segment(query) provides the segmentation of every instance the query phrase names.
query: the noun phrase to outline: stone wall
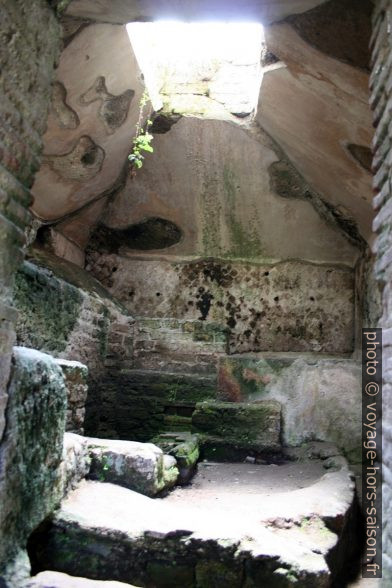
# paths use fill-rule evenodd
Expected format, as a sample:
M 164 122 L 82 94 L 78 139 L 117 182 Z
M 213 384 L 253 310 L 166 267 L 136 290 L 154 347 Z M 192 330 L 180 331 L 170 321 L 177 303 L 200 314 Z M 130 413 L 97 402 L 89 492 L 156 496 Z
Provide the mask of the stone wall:
M 5 424 L 3 416 L 6 404 L 6 388 L 9 372 L 12 345 L 14 340 L 13 325 L 17 316 L 10 304 L 13 275 L 22 258 L 23 231 L 30 218 L 26 210 L 31 201 L 30 188 L 34 174 L 39 167 L 42 145 L 41 136 L 45 130 L 54 64 L 58 54 L 59 44 L 59 29 L 54 14 L 45 0 L 5 0 L 1 6 L 2 15 L 0 27 L 0 65 L 2 74 L 0 84 L 0 116 L 2 121 L 0 141 L 0 245 L 1 253 L 0 274 L 0 440 Z
M 165 132 L 154 133 L 154 149 L 134 178 L 130 177 L 111 199 L 100 222 L 91 235 L 86 251 L 86 268 L 135 316 L 211 321 L 229 330 L 229 353 L 264 351 L 316 351 L 326 353 L 352 353 L 354 346 L 354 267 L 362 253 L 364 243 L 353 223 L 349 223 L 328 204 L 323 194 L 317 193 L 291 163 L 277 143 L 259 126 L 240 127 L 227 121 L 183 116 Z
M 161 370 L 174 373 L 180 371 L 190 373 L 209 373 L 216 362 L 217 357 L 226 354 L 228 347 L 228 340 L 229 330 L 215 323 L 197 320 L 184 320 L 172 318 L 146 318 L 140 317 L 135 321 L 134 336 L 134 367 L 138 369 Z
M 15 348 L 11 379 L 8 391 L 9 398 L 6 413 L 7 422 L 0 450 L 0 494 L 1 498 L 0 519 L 0 574 L 4 571 L 4 567 L 17 553 L 19 549 L 24 549 L 29 535 L 53 509 L 61 496 L 61 477 L 60 464 L 62 455 L 66 413 L 66 393 L 62 371 L 51 356 L 27 348 Z
M 100 411 L 105 409 L 105 403 L 100 397 L 100 381 L 106 370 L 129 367 L 132 360 L 132 319 L 121 305 L 110 298 L 105 289 L 83 271 L 72 264 L 49 255 L 37 252 L 38 259 L 24 262 L 16 277 L 14 292 L 14 303 L 19 313 L 16 328 L 18 344 L 37 349 L 61 358 L 79 361 L 86 365 L 89 371 L 88 381 L 89 389 L 86 406 L 86 429 L 95 433 L 100 416 Z M 81 398 L 76 398 L 74 409 L 80 411 L 85 407 L 80 405 Z M 83 428 L 83 422 L 79 422 L 75 428 Z M 78 419 L 75 412 L 74 424 Z
M 361 463 L 361 372 L 360 363 L 354 359 L 325 357 L 315 354 L 274 354 L 245 354 L 220 357 L 218 361 L 218 399 L 231 402 L 258 402 L 262 400 L 276 400 L 282 405 L 282 442 L 289 446 L 297 446 L 307 441 L 316 440 L 334 442 L 352 463 Z
M 392 223 L 391 155 L 392 145 L 390 126 L 392 102 L 392 38 L 390 29 L 392 21 L 392 2 L 388 0 L 377 0 L 373 20 L 373 69 L 371 77 L 371 104 L 374 111 L 374 120 L 376 131 L 373 144 L 374 156 L 373 165 L 375 174 L 374 181 L 375 195 L 374 206 L 378 213 L 373 226 L 378 236 L 374 247 L 376 255 L 375 273 L 382 290 L 382 316 L 379 325 L 383 327 L 383 367 L 384 371 L 383 402 L 383 501 L 384 508 L 383 517 L 384 522 L 383 535 L 383 586 L 390 586 L 392 581 L 392 423 Z
M 80 362 L 63 359 L 57 359 L 56 362 L 61 367 L 64 378 L 67 391 L 67 400 L 66 431 L 78 434 L 83 435 L 84 431 L 84 426 L 88 388 L 88 370 L 86 366 Z
M 124 439 L 147 441 L 163 431 L 190 430 L 193 410 L 198 401 L 215 398 L 217 393 L 217 359 L 225 354 L 227 347 L 227 332 L 218 325 L 196 320 L 191 320 L 138 318 L 134 324 L 133 364 L 131 368 L 115 366 L 109 369 L 97 385 L 100 389 L 103 406 L 98 432 L 99 436 L 112 436 Z
M 20 376 L 11 384 L 8 401 L 7 386 L 10 374 L 12 346 L 15 340 L 14 326 L 18 314 L 12 306 L 12 291 L 14 275 L 23 257 L 24 230 L 31 220 L 27 209 L 32 201 L 30 189 L 35 173 L 39 167 L 42 147 L 41 137 L 45 130 L 54 66 L 58 55 L 60 42 L 59 27 L 54 14 L 45 0 L 4 0 L 1 5 L 0 40 L 0 116 L 1 120 L 0 141 L 0 402 L 0 481 L 1 527 L 0 568 L 12 556 L 30 531 L 52 508 L 51 490 L 53 473 L 59 458 L 63 423 L 60 415 L 65 397 L 48 376 L 48 365 L 29 374 L 35 380 L 33 386 L 26 384 L 29 368 L 14 365 Z M 47 411 L 47 421 L 42 423 L 42 413 Z M 61 371 L 55 365 L 53 373 Z
M 161 260 L 131 259 L 113 254 L 98 257 L 96 265 L 91 265 L 91 270 L 128 309 L 134 316 L 171 318 L 189 320 L 202 320 L 219 324 L 228 331 L 228 353 L 256 351 L 314 351 L 328 353 L 349 353 L 353 351 L 354 337 L 354 276 L 350 268 L 340 265 L 315 264 L 298 261 L 288 261 L 277 263 L 254 264 L 206 259 L 192 262 L 173 262 Z

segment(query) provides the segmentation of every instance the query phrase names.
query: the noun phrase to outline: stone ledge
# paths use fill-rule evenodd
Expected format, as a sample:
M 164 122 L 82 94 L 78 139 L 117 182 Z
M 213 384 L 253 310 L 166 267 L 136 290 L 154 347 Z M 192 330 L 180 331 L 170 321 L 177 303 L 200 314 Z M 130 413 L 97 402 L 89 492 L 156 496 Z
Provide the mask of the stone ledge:
M 353 548 L 352 536 L 357 532 L 355 518 L 350 515 L 354 498 L 354 485 L 346 468 L 322 475 L 318 481 L 304 488 L 284 493 L 281 500 L 277 499 L 278 493 L 255 498 L 255 511 L 245 520 L 241 513 L 221 511 L 217 508 L 200 511 L 199 505 L 190 504 L 188 508 L 177 508 L 163 500 L 152 500 L 124 488 L 93 482 L 85 482 L 63 502 L 61 509 L 43 535 L 37 537 L 34 543 L 40 565 L 68 573 L 135 583 L 142 586 L 196 588 L 212 585 L 221 588 L 255 588 L 259 586 L 329 586 L 341 569 L 340 556 Z M 269 466 L 257 466 L 267 471 Z M 210 584 L 204 583 L 207 576 Z
M 192 425 L 194 430 L 210 437 L 219 439 L 227 445 L 233 445 L 244 448 L 275 449 L 280 448 L 281 407 L 280 403 L 273 400 L 268 400 L 255 403 L 237 403 L 210 401 L 198 403 L 192 417 Z
M 178 477 L 178 471 L 175 461 L 171 456 L 165 456 L 160 448 L 151 443 L 142 443 L 118 440 L 108 440 L 81 436 L 66 432 L 65 437 L 69 455 L 73 446 L 76 450 L 73 459 L 70 464 L 70 469 L 74 471 L 74 482 L 86 476 L 91 479 L 116 484 L 148 496 L 154 496 L 174 485 Z
M 137 588 L 133 585 L 115 581 L 102 581 L 72 576 L 58 572 L 50 571 L 44 571 L 33 577 L 24 584 L 22 588 Z

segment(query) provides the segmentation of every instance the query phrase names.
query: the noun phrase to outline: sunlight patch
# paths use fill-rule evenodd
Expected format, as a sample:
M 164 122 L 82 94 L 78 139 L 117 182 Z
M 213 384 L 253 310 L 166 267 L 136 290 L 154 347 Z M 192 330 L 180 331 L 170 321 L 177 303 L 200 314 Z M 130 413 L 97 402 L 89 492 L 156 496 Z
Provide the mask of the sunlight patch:
M 227 23 L 219 22 L 187 23 L 168 21 L 160 21 L 151 23 L 131 23 L 127 25 L 127 30 L 155 110 L 162 108 L 171 112 L 223 117 L 228 114 L 240 117 L 246 117 L 252 114 L 256 108 L 262 73 L 260 61 L 264 40 L 263 26 L 258 23 Z

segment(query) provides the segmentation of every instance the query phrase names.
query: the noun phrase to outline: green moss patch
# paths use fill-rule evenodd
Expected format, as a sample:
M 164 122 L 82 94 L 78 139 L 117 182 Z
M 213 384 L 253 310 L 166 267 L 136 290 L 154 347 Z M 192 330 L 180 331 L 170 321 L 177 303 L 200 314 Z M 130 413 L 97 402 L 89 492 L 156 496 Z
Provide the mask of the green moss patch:
M 55 277 L 52 273 L 29 262 L 25 262 L 18 273 L 16 274 L 14 292 L 14 303 L 19 312 L 17 328 L 18 341 L 29 347 L 36 348 L 49 352 L 60 352 L 65 349 L 69 335 L 75 326 L 79 314 L 83 299 L 81 292 L 75 287 Z
M 171 455 L 176 459 L 180 474 L 178 482 L 183 484 L 187 483 L 190 479 L 195 471 L 196 465 L 200 457 L 199 444 L 199 440 L 198 436 L 187 432 L 170 432 L 159 435 L 150 441 L 161 448 L 164 453 Z
M 257 403 L 235 403 L 208 401 L 196 404 L 196 409 L 193 415 L 192 422 L 195 431 L 202 433 L 241 447 L 277 447 L 280 443 L 280 414 L 281 408 L 279 403 L 275 401 L 261 401 Z

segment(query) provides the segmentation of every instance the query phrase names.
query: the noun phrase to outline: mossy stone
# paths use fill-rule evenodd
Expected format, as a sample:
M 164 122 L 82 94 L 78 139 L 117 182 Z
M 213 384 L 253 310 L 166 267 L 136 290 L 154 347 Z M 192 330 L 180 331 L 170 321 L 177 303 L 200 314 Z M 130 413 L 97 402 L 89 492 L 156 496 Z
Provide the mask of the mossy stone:
M 195 431 L 211 436 L 242 447 L 262 446 L 267 447 L 278 447 L 280 443 L 280 420 L 281 408 L 279 403 L 275 401 L 262 401 L 255 403 L 243 403 L 207 401 L 197 404 L 191 420 Z
M 149 580 L 149 585 L 152 585 L 156 588 L 172 588 L 176 586 L 183 588 L 194 588 L 194 571 L 193 567 L 177 564 L 175 562 L 153 561 L 147 564 L 146 569 L 147 576 Z
M 242 584 L 242 579 L 243 573 L 241 565 L 236 566 L 216 561 L 200 561 L 196 567 L 196 588 L 241 588 Z
M 23 343 L 33 348 L 38 348 L 51 353 L 63 351 L 67 344 L 68 337 L 75 326 L 79 315 L 83 299 L 82 295 L 77 288 L 53 276 L 51 272 L 26 261 L 15 276 L 14 297 L 14 303 L 19 312 L 19 316 L 17 324 L 17 333 Z
M 199 443 L 198 436 L 186 432 L 182 432 L 178 434 L 175 432 L 170 432 L 155 437 L 151 442 L 161 448 L 164 453 L 171 455 L 176 459 L 179 471 L 179 483 L 183 484 L 187 483 L 195 471 L 196 466 L 200 456 Z

